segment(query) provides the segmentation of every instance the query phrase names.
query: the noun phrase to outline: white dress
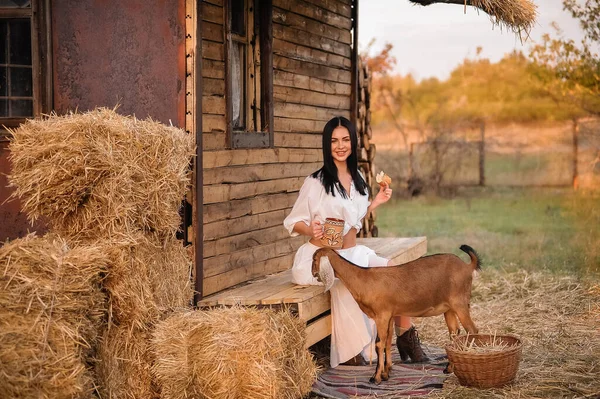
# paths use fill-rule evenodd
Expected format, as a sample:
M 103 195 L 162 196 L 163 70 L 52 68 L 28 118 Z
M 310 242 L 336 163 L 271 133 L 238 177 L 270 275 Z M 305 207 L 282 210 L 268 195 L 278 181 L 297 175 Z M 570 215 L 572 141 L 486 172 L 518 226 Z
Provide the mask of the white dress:
M 374 344 L 376 336 L 375 324 L 362 311 L 346 287 L 336 278 L 331 291 L 332 330 L 330 364 L 335 367 L 361 353 L 367 361 L 376 359 Z M 352 228 L 360 230 L 370 202 L 367 195 L 360 195 L 352 182 L 349 195 L 346 199 L 338 191 L 334 197 L 326 192 L 319 179 L 307 177 L 291 212 L 283 222 L 292 237 L 300 235 L 292 229 L 297 222 L 303 222 L 308 226 L 312 220 L 318 220 L 322 223 L 328 218 L 336 218 L 345 220 L 344 235 Z M 299 248 L 295 256 L 292 271 L 292 282 L 301 285 L 322 285 L 312 274 L 312 257 L 318 247 L 308 242 Z M 365 246 L 359 245 L 337 251 L 341 256 L 362 267 L 378 267 L 387 265 L 388 260 L 376 255 L 374 251 Z

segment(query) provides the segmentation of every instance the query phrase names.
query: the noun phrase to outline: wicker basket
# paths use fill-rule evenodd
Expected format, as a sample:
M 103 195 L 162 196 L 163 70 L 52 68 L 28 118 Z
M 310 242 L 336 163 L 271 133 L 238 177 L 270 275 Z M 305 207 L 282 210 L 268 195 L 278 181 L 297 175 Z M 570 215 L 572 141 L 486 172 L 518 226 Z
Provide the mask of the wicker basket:
M 509 346 L 506 350 L 486 352 L 470 352 L 457 350 L 455 344 L 450 344 L 445 347 L 450 364 L 449 368 L 457 377 L 461 385 L 482 388 L 499 387 L 514 382 L 522 354 L 522 341 L 514 335 L 497 335 L 475 334 L 455 337 L 459 347 L 464 343 L 474 341 L 473 345 L 480 346 L 494 342 L 502 342 Z

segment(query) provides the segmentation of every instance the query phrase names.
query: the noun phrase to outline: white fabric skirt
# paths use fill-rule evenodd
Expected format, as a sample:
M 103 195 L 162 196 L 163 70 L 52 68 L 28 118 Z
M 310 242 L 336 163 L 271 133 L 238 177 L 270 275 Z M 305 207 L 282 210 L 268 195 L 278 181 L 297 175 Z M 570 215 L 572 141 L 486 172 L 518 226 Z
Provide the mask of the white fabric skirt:
M 363 313 L 349 291 L 337 277 L 331 289 L 331 304 L 332 326 L 330 366 L 335 367 L 361 353 L 366 361 L 374 360 L 377 358 L 375 348 L 376 330 L 375 323 Z M 313 253 L 320 248 L 308 242 L 299 248 L 295 256 L 292 271 L 292 282 L 301 285 L 324 285 L 311 275 Z M 336 251 L 344 258 L 362 267 L 378 267 L 387 266 L 388 260 L 376 255 L 374 251 L 362 244 L 351 248 L 343 249 Z

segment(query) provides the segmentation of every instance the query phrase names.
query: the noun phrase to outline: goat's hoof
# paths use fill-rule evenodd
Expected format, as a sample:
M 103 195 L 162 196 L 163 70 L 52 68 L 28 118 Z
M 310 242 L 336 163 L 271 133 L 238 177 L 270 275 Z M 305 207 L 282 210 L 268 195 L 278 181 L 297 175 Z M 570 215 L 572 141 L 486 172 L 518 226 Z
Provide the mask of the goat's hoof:
M 389 379 L 389 375 L 385 374 L 382 374 L 381 378 L 383 382 L 384 381 L 388 381 Z
M 444 374 L 451 374 L 453 371 L 453 366 L 449 363 L 447 363 L 446 366 L 443 371 Z
M 381 379 L 380 378 L 378 382 L 377 379 L 374 375 L 373 377 L 371 377 L 369 381 L 374 384 L 379 385 L 381 383 Z

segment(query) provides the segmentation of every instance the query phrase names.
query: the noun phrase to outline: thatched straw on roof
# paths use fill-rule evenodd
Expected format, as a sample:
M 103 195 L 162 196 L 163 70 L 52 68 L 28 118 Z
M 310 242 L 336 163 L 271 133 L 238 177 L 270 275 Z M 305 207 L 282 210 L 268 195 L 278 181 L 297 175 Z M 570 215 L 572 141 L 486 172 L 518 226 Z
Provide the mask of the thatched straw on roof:
M 410 0 L 411 2 L 426 6 L 431 4 L 438 3 L 455 4 L 467 6 L 468 5 L 473 6 L 487 13 L 490 17 L 493 24 L 510 29 L 516 33 L 528 35 L 531 29 L 535 24 L 537 16 L 537 7 L 532 0 Z
M 92 379 L 86 367 L 85 358 L 90 354 L 100 325 L 106 314 L 106 299 L 100 288 L 100 282 L 107 269 L 107 259 L 101 248 L 92 246 L 69 248 L 65 241 L 54 235 L 40 237 L 30 236 L 7 243 L 0 248 L 0 359 L 0 398 L 69 398 L 90 396 L 93 388 Z
M 309 392 L 316 375 L 316 367 L 310 353 L 304 349 L 305 340 L 303 323 L 289 313 L 234 307 L 175 314 L 157 325 L 153 341 L 153 345 L 156 361 L 153 371 L 162 389 L 162 398 L 181 399 L 190 397 L 231 399 L 236 398 L 301 398 Z
M 155 231 L 168 235 L 174 235 L 181 223 L 178 211 L 190 180 L 189 165 L 194 153 L 193 138 L 180 129 L 149 120 L 141 120 L 120 115 L 113 110 L 101 108 L 85 113 L 74 113 L 63 116 L 53 115 L 45 119 L 29 120 L 13 131 L 10 146 L 10 160 L 13 168 L 9 180 L 15 188 L 14 195 L 21 198 L 22 208 L 32 221 L 44 215 L 55 232 L 74 238 L 106 238 L 137 231 Z

